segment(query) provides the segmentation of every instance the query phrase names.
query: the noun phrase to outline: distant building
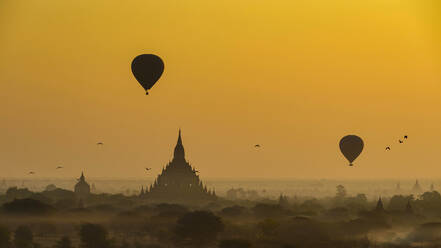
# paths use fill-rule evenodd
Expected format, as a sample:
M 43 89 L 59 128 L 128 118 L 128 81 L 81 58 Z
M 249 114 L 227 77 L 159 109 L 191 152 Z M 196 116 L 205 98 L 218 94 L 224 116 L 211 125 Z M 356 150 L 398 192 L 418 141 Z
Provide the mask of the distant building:
M 282 194 L 280 194 L 279 199 L 278 201 L 279 205 L 284 207 L 289 205 L 288 197 Z
M 82 172 L 81 176 L 78 180 L 77 185 L 76 183 L 74 191 L 77 196 L 81 198 L 90 195 L 90 186 L 86 181 L 83 172 Z
M 179 130 L 178 140 L 174 150 L 174 156 L 171 162 L 168 163 L 165 168 L 163 168 L 162 172 L 155 180 L 153 184 L 149 188 L 145 190 L 145 197 L 152 201 L 161 202 L 189 202 L 213 200 L 217 199 L 217 197 L 214 190 L 209 190 L 203 184 L 199 177 L 198 172 L 186 161 L 184 148 L 181 136 L 181 131 Z
M 144 187 L 142 186 L 139 196 L 142 197 L 145 195 Z
M 375 211 L 379 212 L 383 212 L 384 210 L 384 206 L 381 198 L 380 196 L 376 206 Z
M 422 192 L 421 186 L 420 185 L 417 179 L 414 186 L 413 185 L 412 191 L 417 192 Z

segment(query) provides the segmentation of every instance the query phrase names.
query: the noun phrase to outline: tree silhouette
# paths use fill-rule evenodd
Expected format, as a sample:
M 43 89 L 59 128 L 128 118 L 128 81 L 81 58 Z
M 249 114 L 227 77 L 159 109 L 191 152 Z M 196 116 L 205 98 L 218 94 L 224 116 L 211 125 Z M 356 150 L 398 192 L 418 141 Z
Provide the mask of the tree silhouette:
M 337 193 L 336 194 L 336 198 L 342 198 L 346 197 L 346 190 L 344 186 L 343 185 L 340 185 L 336 186 Z
M 241 239 L 231 239 L 227 240 L 223 240 L 220 242 L 218 247 L 221 248 L 249 248 L 251 247 L 251 243 L 249 241 Z
M 10 237 L 10 233 L 8 229 L 4 227 L 0 226 L 0 248 L 9 248 L 11 246 Z
M 194 247 L 200 247 L 204 245 L 208 244 L 216 240 L 218 233 L 224 230 L 224 225 L 219 217 L 215 216 L 212 212 L 204 211 L 195 211 L 186 214 L 177 220 L 177 224 L 175 228 L 174 232 L 176 236 L 176 241 L 182 245 L 190 245 Z
M 388 210 L 397 211 L 403 211 L 408 202 L 413 202 L 414 200 L 414 199 L 413 195 L 404 196 L 402 195 L 395 195 L 389 200 Z
M 25 226 L 19 226 L 16 230 L 14 234 L 14 244 L 16 248 L 32 248 L 33 246 L 33 236 L 32 232 L 29 227 Z
M 72 248 L 72 246 L 70 238 L 68 236 L 64 236 L 56 243 L 55 248 Z
M 228 207 L 223 208 L 221 211 L 222 214 L 228 216 L 238 216 L 243 215 L 246 210 L 246 208 L 241 206 L 235 205 L 234 206 Z
M 81 242 L 81 247 L 86 248 L 106 248 L 110 247 L 110 243 L 108 239 L 107 238 L 107 231 L 103 226 L 96 224 L 87 223 L 82 225 L 81 225 L 79 233 Z
M 265 219 L 257 224 L 257 228 L 259 229 L 260 235 L 261 238 L 267 240 L 273 238 L 276 233 L 278 226 L 279 228 L 279 223 L 272 219 Z
M 15 214 L 26 214 L 39 215 L 51 213 L 54 209 L 53 207 L 40 201 L 33 199 L 27 198 L 25 199 L 15 199 L 14 201 L 6 203 L 3 206 L 3 210 L 8 213 Z

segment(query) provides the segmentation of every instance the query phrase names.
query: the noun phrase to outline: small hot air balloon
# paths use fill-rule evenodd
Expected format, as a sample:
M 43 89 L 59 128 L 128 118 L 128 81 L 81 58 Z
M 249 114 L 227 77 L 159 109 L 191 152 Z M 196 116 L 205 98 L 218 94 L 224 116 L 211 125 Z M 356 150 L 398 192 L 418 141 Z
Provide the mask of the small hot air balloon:
M 348 165 L 353 166 L 353 162 L 361 153 L 363 149 L 364 145 L 363 140 L 359 137 L 355 135 L 347 135 L 341 139 L 339 144 L 341 152 L 350 163 L 351 164 Z
M 151 54 L 143 54 L 134 58 L 131 65 L 132 72 L 134 76 L 139 83 L 144 89 L 146 91 L 146 95 L 148 95 L 148 89 L 149 91 L 161 76 L 164 70 L 164 64 L 161 58 L 155 55 Z

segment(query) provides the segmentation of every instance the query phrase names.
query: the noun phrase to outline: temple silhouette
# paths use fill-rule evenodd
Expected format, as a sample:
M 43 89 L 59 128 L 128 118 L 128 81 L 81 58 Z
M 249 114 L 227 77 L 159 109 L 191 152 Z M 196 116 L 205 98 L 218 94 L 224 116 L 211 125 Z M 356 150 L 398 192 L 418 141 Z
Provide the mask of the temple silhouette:
M 85 177 L 83 172 L 82 171 L 81 176 L 78 180 L 77 184 L 75 186 L 74 191 L 78 198 L 84 198 L 90 195 L 90 185 L 86 182 Z
M 168 163 L 160 175 L 158 175 L 153 184 L 148 188 L 141 190 L 141 196 L 155 202 L 170 202 L 177 203 L 181 202 L 210 201 L 218 199 L 214 190 L 208 190 L 206 186 L 204 186 L 198 175 L 198 171 L 187 162 L 185 158 L 185 152 L 181 135 L 181 129 L 179 132 L 177 143 L 174 149 L 174 156 L 171 162 Z

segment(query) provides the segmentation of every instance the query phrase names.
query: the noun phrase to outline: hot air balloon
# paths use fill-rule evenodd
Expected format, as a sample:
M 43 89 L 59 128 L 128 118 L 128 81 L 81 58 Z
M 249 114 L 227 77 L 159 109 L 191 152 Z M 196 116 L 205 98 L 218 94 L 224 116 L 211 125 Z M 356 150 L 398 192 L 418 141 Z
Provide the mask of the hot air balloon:
M 161 76 L 164 70 L 164 64 L 161 58 L 155 55 L 151 54 L 143 54 L 134 58 L 131 65 L 132 72 L 134 76 L 139 83 L 144 89 L 146 91 L 146 95 L 148 95 L 148 89 L 149 91 Z
M 359 137 L 355 135 L 347 135 L 341 139 L 339 144 L 341 152 L 350 163 L 349 166 L 353 166 L 353 162 L 361 153 L 363 149 L 364 145 L 363 140 Z

